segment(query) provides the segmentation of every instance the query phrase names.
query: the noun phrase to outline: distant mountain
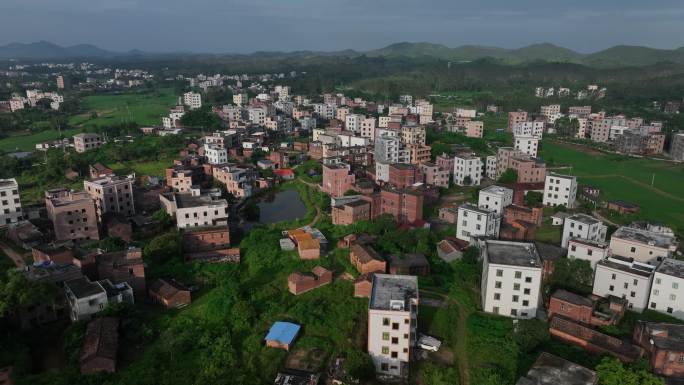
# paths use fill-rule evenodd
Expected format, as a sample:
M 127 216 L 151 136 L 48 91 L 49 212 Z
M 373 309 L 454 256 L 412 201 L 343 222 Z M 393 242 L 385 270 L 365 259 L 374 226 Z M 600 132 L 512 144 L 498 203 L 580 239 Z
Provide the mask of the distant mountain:
M 114 56 L 118 54 L 100 48 L 93 45 L 86 44 L 82 44 L 66 47 L 61 46 L 47 41 L 41 41 L 27 44 L 21 43 L 12 43 L 0 47 L 0 58 L 44 59 L 66 58 L 75 57 L 103 57 Z
M 240 55 L 228 55 L 235 56 L 261 58 L 276 58 L 357 57 L 363 55 L 371 57 L 423 59 L 421 58 L 457 61 L 472 61 L 485 58 L 491 58 L 509 64 L 517 64 L 538 61 L 574 63 L 597 67 L 645 66 L 663 62 L 684 64 L 684 47 L 672 50 L 635 46 L 620 45 L 590 54 L 584 54 L 549 43 L 535 44 L 520 48 L 512 49 L 474 45 L 465 45 L 453 48 L 440 44 L 425 42 L 401 42 L 377 49 L 366 51 L 345 50 L 329 52 L 311 51 L 295 51 L 291 52 L 263 51 Z M 93 58 L 157 56 L 164 55 L 196 56 L 205 54 L 184 52 L 156 54 L 135 50 L 124 52 L 116 52 L 105 50 L 93 45 L 83 44 L 65 47 L 44 41 L 26 44 L 16 43 L 0 46 L 0 58 L 35 59 Z

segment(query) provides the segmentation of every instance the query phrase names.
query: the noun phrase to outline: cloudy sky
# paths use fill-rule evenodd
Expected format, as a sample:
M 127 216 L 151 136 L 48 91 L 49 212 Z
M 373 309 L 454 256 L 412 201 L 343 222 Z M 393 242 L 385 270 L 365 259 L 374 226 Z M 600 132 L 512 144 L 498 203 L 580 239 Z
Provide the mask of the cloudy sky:
M 645 45 L 660 48 L 673 48 L 684 46 L 684 0 L 545 0 L 470 0 L 126 0 L 0 0 L 0 44 L 46 40 L 63 45 L 89 43 L 113 50 L 139 49 L 156 52 L 178 51 L 246 53 L 261 50 L 278 51 L 309 50 L 371 49 L 402 41 L 440 43 L 453 47 L 465 44 L 476 44 L 513 48 L 540 42 L 550 42 L 583 52 L 591 52 L 619 44 Z

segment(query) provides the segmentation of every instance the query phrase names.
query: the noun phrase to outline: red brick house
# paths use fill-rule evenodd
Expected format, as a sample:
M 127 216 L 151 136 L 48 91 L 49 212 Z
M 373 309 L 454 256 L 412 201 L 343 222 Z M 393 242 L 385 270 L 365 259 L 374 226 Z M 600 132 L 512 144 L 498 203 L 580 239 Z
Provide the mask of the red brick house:
M 394 255 L 390 256 L 389 261 L 389 274 L 426 276 L 430 274 L 430 266 L 426 257 L 422 254 L 416 253 L 406 254 L 402 256 Z
M 139 298 L 144 297 L 146 293 L 145 272 L 145 266 L 142 257 L 142 250 L 138 248 L 129 248 L 128 250 L 102 254 L 96 257 L 96 261 L 98 274 L 98 279 L 108 279 L 114 283 L 127 282 L 132 288 L 135 294 Z
M 179 308 L 187 306 L 191 303 L 191 292 L 185 287 L 174 280 L 157 279 L 149 288 L 149 295 L 152 300 L 163 305 L 167 308 Z
M 525 206 L 515 205 L 510 205 L 504 208 L 503 216 L 504 222 L 511 223 L 518 220 L 528 222 L 541 227 L 542 221 L 542 216 L 543 208 L 530 208 Z
M 375 272 L 379 272 L 384 273 L 386 270 L 386 263 L 371 246 L 358 244 L 351 244 L 350 251 L 350 261 L 359 272 L 359 273 L 363 274 Z
M 422 175 L 416 165 L 400 163 L 389 164 L 389 183 L 399 189 L 409 187 L 418 182 L 422 182 Z
M 609 354 L 614 356 L 624 362 L 633 362 L 642 356 L 643 350 L 639 347 L 629 342 L 608 335 L 561 316 L 556 315 L 551 319 L 550 324 L 549 331 L 552 336 L 571 344 L 577 345 L 590 352 L 596 354 Z
M 414 189 L 383 189 L 381 192 L 381 214 L 390 214 L 400 223 L 412 223 L 423 219 L 423 195 L 422 191 Z
M 372 287 L 373 273 L 369 273 L 367 274 L 363 274 L 356 278 L 354 282 L 354 296 L 357 297 L 370 298 Z
M 664 323 L 650 323 L 641 321 L 637 321 L 634 331 L 633 336 L 634 341 L 646 351 L 652 369 L 656 374 L 669 377 L 684 377 L 684 325 L 680 325 Z
M 230 248 L 230 234 L 228 226 L 211 226 L 213 227 L 189 228 L 183 230 L 182 235 L 184 254 L 186 261 L 195 261 L 215 263 L 240 263 L 240 257 L 239 248 Z
M 118 345 L 118 329 L 119 323 L 118 319 L 109 317 L 97 318 L 89 323 L 87 327 L 80 357 L 80 368 L 81 374 L 91 374 L 103 372 L 114 373 L 116 369 Z
M 41 263 L 49 261 L 59 265 L 73 263 L 74 257 L 73 248 L 62 245 L 40 245 L 32 248 L 32 256 L 35 263 Z
M 560 315 L 570 320 L 587 325 L 597 326 L 614 325 L 618 323 L 623 317 L 626 307 L 626 300 L 616 297 L 612 297 L 607 301 L 595 300 L 591 298 L 584 297 L 568 291 L 560 289 L 551 296 L 548 308 L 548 316 Z
M 607 205 L 607 209 L 613 211 L 617 212 L 621 214 L 631 214 L 636 213 L 640 211 L 640 207 L 635 204 L 621 200 L 616 200 L 614 201 L 610 201 Z
M 369 220 L 371 215 L 371 207 L 370 203 L 364 200 L 357 200 L 355 201 L 349 202 L 342 205 L 332 207 L 331 209 L 332 223 L 336 225 L 350 225 L 356 222 L 364 220 Z
M 317 266 L 312 269 L 311 273 L 293 273 L 288 276 L 288 289 L 292 294 L 297 295 L 301 294 L 332 282 L 333 278 L 332 272 L 320 266 Z
M 505 240 L 532 241 L 535 239 L 536 232 L 537 226 L 529 222 L 524 221 L 520 220 L 515 220 L 511 222 L 506 222 L 501 224 L 499 234 L 499 238 Z

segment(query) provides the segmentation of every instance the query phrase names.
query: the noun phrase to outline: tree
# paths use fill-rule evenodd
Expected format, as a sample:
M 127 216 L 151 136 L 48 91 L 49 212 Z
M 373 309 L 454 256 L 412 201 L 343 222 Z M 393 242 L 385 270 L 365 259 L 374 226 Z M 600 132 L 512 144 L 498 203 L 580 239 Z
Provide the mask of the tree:
M 553 289 L 562 288 L 582 294 L 587 294 L 591 293 L 592 282 L 593 278 L 593 270 L 589 261 L 580 259 L 570 258 L 559 258 L 554 265 L 554 270 L 550 282 Z
M 144 248 L 144 258 L 156 263 L 164 263 L 174 259 L 180 259 L 182 256 L 181 240 L 179 234 L 175 232 L 171 232 L 169 233 L 163 234 L 152 239 Z
M 522 352 L 530 352 L 542 343 L 548 340 L 550 336 L 547 323 L 537 319 L 531 319 L 529 320 L 522 320 L 517 323 L 515 329 L 515 339 Z
M 558 135 L 570 137 L 575 137 L 579 130 L 579 122 L 576 118 L 562 117 L 557 119 L 554 124 L 556 131 Z
M 358 192 L 352 189 L 348 189 L 344 194 L 344 196 L 354 196 L 359 194 Z
M 478 260 L 480 255 L 480 251 L 478 247 L 474 246 L 470 246 L 463 252 L 462 259 L 463 261 L 470 264 L 475 264 Z
M 32 282 L 27 279 L 24 273 L 18 270 L 8 270 L 4 279 L 0 280 L 0 318 L 17 310 L 17 308 L 31 306 L 40 303 L 47 303 L 52 301 L 55 297 L 57 288 L 50 284 L 42 282 Z
M 215 129 L 221 128 L 221 121 L 219 117 L 211 111 L 211 109 L 207 104 L 197 109 L 186 112 L 181 118 L 181 124 L 186 127 L 194 128 Z
M 524 202 L 526 206 L 531 207 L 540 207 L 543 201 L 543 193 L 536 191 L 529 191 L 524 197 Z
M 518 174 L 516 170 L 508 168 L 499 178 L 498 181 L 500 183 L 516 183 L 518 179 Z
M 468 175 L 466 176 L 465 176 L 463 180 L 463 184 L 466 186 L 468 186 L 472 185 L 473 181 L 471 177 Z
M 663 380 L 645 370 L 626 366 L 616 358 L 606 357 L 601 362 L 596 368 L 599 380 L 599 385 L 664 385 Z
M 152 218 L 159 223 L 159 224 L 162 228 L 166 228 L 170 227 L 173 221 L 173 219 L 164 209 L 160 209 L 156 211 L 156 212 L 152 214 Z

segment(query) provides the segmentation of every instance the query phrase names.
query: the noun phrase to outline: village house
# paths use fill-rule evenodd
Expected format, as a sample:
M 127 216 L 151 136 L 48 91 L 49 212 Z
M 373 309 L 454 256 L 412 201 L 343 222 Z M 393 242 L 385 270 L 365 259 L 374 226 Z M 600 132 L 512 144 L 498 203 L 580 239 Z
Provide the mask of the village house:
M 541 226 L 543 217 L 543 209 L 535 207 L 531 208 L 525 206 L 515 205 L 508 205 L 503 210 L 503 219 L 505 223 L 512 223 L 518 221 L 522 221 L 527 222 L 533 224 L 537 226 Z
M 322 169 L 323 170 L 322 174 L 323 178 L 322 185 L 322 191 L 334 197 L 343 196 L 345 192 L 351 189 L 355 181 L 355 177 L 351 170 L 350 165 L 343 163 L 338 163 L 336 164 L 328 164 L 330 165 L 323 164 Z
M 77 153 L 82 153 L 92 149 L 102 146 L 103 142 L 99 134 L 91 133 L 81 133 L 73 136 L 74 143 L 74 148 Z
M 271 327 L 264 339 L 267 347 L 282 349 L 289 351 L 300 332 L 301 326 L 290 322 L 276 321 Z
M 355 243 L 350 246 L 350 261 L 360 274 L 364 274 L 376 272 L 384 273 L 388 267 L 386 261 L 381 258 L 373 248 L 369 245 Z
M 182 231 L 182 238 L 183 242 L 184 256 L 187 261 L 193 261 L 223 263 L 223 262 L 234 263 L 240 262 L 240 254 L 239 249 L 232 249 L 230 246 L 230 234 L 228 225 L 222 225 L 218 226 L 214 226 L 194 228 L 187 228 Z
M 649 303 L 649 309 L 670 315 L 679 319 L 684 320 L 684 261 L 671 258 L 665 258 L 658 266 L 655 270 L 653 278 L 653 283 L 650 294 Z
M 497 238 L 499 234 L 501 218 L 494 210 L 482 209 L 470 203 L 465 203 L 458 208 L 457 232 L 456 237 L 468 242 L 473 243 L 476 238 L 483 237 L 488 237 Z
M 628 309 L 638 312 L 642 312 L 647 307 L 654 270 L 653 266 L 635 261 L 629 258 L 614 255 L 598 262 L 596 266 L 592 293 L 601 297 L 617 296 L 628 300 Z
M 495 185 L 491 185 L 479 191 L 478 207 L 483 209 L 492 210 L 501 215 L 506 207 L 512 204 L 513 200 L 513 190 L 505 187 Z
M 72 241 L 98 240 L 99 236 L 96 210 L 94 202 L 87 192 L 78 192 L 65 189 L 53 189 L 45 192 L 45 201 L 47 209 L 48 217 L 54 225 L 55 239 L 59 241 L 74 240 Z
M 563 233 L 561 243 L 562 247 L 567 248 L 570 239 L 575 238 L 597 242 L 604 242 L 607 231 L 607 227 L 602 222 L 595 218 L 586 214 L 579 213 L 567 217 L 564 222 Z
M 577 189 L 577 184 L 576 177 L 573 176 L 550 173 L 546 176 L 543 197 L 543 204 L 546 206 L 564 206 L 568 208 L 574 208 L 576 199 Z
M 9 224 L 18 222 L 23 216 L 17 180 L 13 179 L 0 179 L 0 195 L 3 199 L 0 199 L 0 226 L 4 226 Z
M 112 373 L 116 372 L 118 345 L 118 334 L 119 320 L 111 317 L 102 317 L 89 322 L 87 326 L 81 351 L 80 360 L 80 370 L 81 374 Z
M 228 204 L 226 200 L 219 198 L 221 192 L 217 191 L 201 191 L 198 187 L 194 187 L 188 192 L 179 192 L 160 194 L 160 201 L 166 212 L 176 219 L 176 224 L 178 229 L 183 229 L 193 227 L 218 226 L 227 224 L 228 216 Z
M 332 223 L 336 225 L 350 225 L 357 222 L 371 219 L 371 207 L 370 203 L 361 199 L 360 199 L 331 207 L 331 213 Z
M 641 321 L 637 321 L 634 329 L 633 336 L 634 341 L 645 350 L 647 356 L 652 370 L 658 375 L 669 377 L 679 378 L 684 377 L 684 326 L 666 323 L 653 323 Z
M 447 237 L 436 244 L 437 249 L 437 253 L 440 258 L 447 262 L 451 262 L 458 259 L 461 259 L 464 251 L 469 247 L 469 243 L 454 237 Z
M 389 273 L 396 275 L 403 275 L 426 276 L 430 275 L 430 265 L 425 255 L 418 253 L 411 253 L 407 254 L 401 255 L 394 254 L 389 256 Z
M 677 241 L 673 235 L 660 233 L 634 227 L 622 226 L 612 234 L 610 241 L 610 248 L 614 254 L 632 258 L 636 261 L 656 265 L 665 258 L 671 257 L 678 245 Z
M 394 377 L 408 376 L 408 365 L 412 358 L 412 350 L 415 345 L 417 337 L 417 312 L 419 299 L 418 282 L 415 276 L 399 275 L 375 274 L 373 278 L 372 292 L 369 300 L 367 346 L 369 355 L 373 361 L 377 373 Z
M 149 296 L 154 302 L 159 303 L 168 308 L 181 308 L 191 304 L 191 292 L 183 285 L 172 279 L 160 279 L 155 280 L 150 286 L 149 291 Z
M 627 301 L 619 297 L 611 296 L 606 299 L 595 299 L 581 296 L 577 294 L 561 289 L 554 292 L 550 299 L 547 312 L 549 319 L 555 315 L 559 315 L 571 320 L 577 322 L 587 325 L 599 326 L 616 325 L 622 318 L 626 309 Z
M 536 247 L 533 243 L 487 240 L 482 243 L 481 250 L 481 257 L 483 261 L 481 291 L 482 310 L 486 312 L 516 318 L 528 319 L 536 317 L 537 309 L 539 304 L 542 276 L 542 263 Z
M 305 260 L 316 259 L 320 258 L 321 247 L 319 239 L 315 238 L 312 234 L 302 229 L 296 229 L 294 230 L 288 230 L 286 233 L 289 238 L 294 242 L 297 248 L 300 258 Z
M 132 247 L 125 250 L 106 253 L 97 256 L 96 261 L 99 280 L 109 280 L 116 284 L 125 282 L 131 287 L 138 298 L 142 298 L 146 295 L 145 266 L 142 256 L 142 249 Z
M 438 218 L 442 221 L 447 223 L 456 224 L 458 220 L 458 209 L 454 207 L 441 207 L 438 211 Z
M 327 284 L 331 283 L 333 279 L 333 275 L 331 271 L 326 269 L 321 266 L 317 266 L 312 269 L 310 273 L 301 273 L 297 272 L 293 273 L 288 276 L 288 290 L 295 295 L 299 295 Z
M 124 302 L 133 303 L 133 289 L 125 282 L 115 285 L 111 284 L 108 280 L 96 281 L 92 282 L 86 277 L 75 279 L 64 283 L 66 297 L 70 307 L 70 317 L 73 322 L 90 319 L 93 315 L 103 310 L 108 303 L 117 303 Z
M 597 385 L 599 380 L 596 372 L 546 352 L 542 352 L 525 376 L 520 378 L 515 385 Z
M 134 215 L 135 211 L 133 188 L 133 176 L 125 177 L 109 176 L 84 181 L 84 189 L 95 202 L 98 219 L 101 223 L 104 214 L 111 213 L 117 213 L 129 217 Z
M 363 298 L 370 298 L 372 288 L 372 284 L 374 273 L 368 273 L 366 274 L 362 274 L 357 277 L 354 281 L 354 297 Z
M 590 262 L 592 269 L 595 269 L 597 263 L 610 255 L 611 251 L 607 244 L 603 242 L 598 242 L 590 241 L 578 238 L 571 238 L 568 243 L 568 252 L 567 257 L 577 259 L 586 260 Z
M 606 207 L 607 209 L 624 215 L 636 213 L 640 211 L 640 207 L 635 204 L 621 200 L 614 200 L 608 202 Z

